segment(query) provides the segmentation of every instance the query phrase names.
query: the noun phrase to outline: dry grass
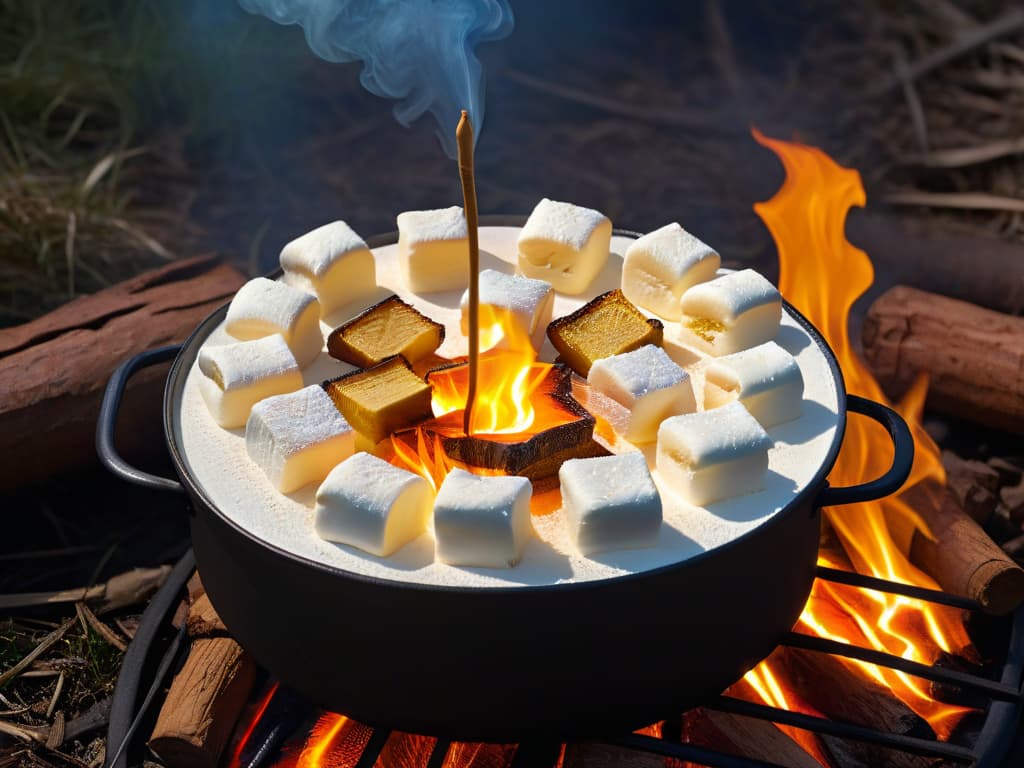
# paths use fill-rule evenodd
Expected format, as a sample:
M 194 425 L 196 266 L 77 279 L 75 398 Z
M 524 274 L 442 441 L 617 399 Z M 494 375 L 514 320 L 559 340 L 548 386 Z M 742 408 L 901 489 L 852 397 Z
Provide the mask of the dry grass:
M 70 0 L 44 4 L 29 0 L 0 0 L 0 326 L 30 319 L 79 294 L 94 291 L 175 255 L 167 233 L 189 234 L 183 215 L 181 166 L 176 164 L 177 143 L 170 140 L 138 146 L 140 118 L 135 105 L 137 77 L 144 72 L 158 26 L 142 23 L 153 10 L 154 2 L 125 3 L 114 0 Z M 168 184 L 159 205 L 139 202 L 154 179 Z

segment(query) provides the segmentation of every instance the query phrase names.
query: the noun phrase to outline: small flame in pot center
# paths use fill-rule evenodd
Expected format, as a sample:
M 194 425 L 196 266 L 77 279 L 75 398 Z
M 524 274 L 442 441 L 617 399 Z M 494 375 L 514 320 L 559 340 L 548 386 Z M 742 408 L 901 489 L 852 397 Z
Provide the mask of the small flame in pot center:
M 530 337 L 516 316 L 509 310 L 485 304 L 480 306 L 480 346 L 483 351 L 480 357 L 477 395 L 471 419 L 471 432 L 476 435 L 529 434 L 539 425 L 537 411 L 533 397 L 552 365 L 536 362 L 536 353 Z M 432 407 L 435 417 L 465 409 L 467 394 L 466 379 L 461 368 L 448 373 L 441 371 L 431 375 L 430 380 L 433 388 Z

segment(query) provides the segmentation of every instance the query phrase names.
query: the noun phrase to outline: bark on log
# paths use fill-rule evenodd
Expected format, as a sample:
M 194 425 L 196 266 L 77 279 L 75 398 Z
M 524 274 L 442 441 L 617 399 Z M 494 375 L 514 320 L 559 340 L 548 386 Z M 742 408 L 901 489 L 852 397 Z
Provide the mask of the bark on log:
M 1024 571 L 999 548 L 977 523 L 963 512 L 956 500 L 948 490 L 932 482 L 920 484 L 903 493 L 902 498 L 916 510 L 928 524 L 937 541 L 932 541 L 918 532 L 914 534 L 910 554 L 911 560 L 934 578 L 947 591 L 977 600 L 988 614 L 1001 615 L 1011 612 L 1024 601 Z
M 820 763 L 771 722 L 724 712 L 698 708 L 683 714 L 683 733 L 685 741 L 729 754 L 753 759 L 766 760 L 793 768 L 820 768 Z
M 895 286 L 878 298 L 871 306 L 864 321 L 861 335 L 865 359 L 889 395 L 898 398 L 922 370 L 929 374 L 928 405 L 939 411 L 990 427 L 1024 433 L 1024 319 L 991 311 L 965 302 L 903 286 Z
M 190 594 L 198 595 L 188 611 L 187 625 L 192 644 L 187 660 L 175 677 L 160 712 L 148 746 L 170 768 L 215 768 L 255 682 L 256 666 L 251 657 L 231 638 L 205 593 L 193 588 L 190 582 Z
M 92 460 L 95 424 L 102 392 L 113 369 L 127 358 L 142 351 L 183 340 L 206 315 L 229 298 L 246 279 L 240 272 L 209 255 L 173 263 L 92 295 L 82 297 L 30 323 L 0 331 L 0 456 L 0 489 L 13 487 Z M 162 430 L 159 407 L 166 368 L 145 370 L 135 378 L 123 405 L 118 444 L 129 453 L 140 453 Z

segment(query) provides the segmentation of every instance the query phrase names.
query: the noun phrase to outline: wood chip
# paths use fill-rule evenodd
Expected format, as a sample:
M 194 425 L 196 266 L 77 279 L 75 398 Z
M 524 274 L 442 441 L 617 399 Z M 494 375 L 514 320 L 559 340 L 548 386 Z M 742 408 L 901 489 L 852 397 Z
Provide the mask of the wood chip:
M 55 750 L 64 742 L 65 720 L 63 712 L 56 712 L 56 714 L 48 736 L 45 743 L 48 749 Z

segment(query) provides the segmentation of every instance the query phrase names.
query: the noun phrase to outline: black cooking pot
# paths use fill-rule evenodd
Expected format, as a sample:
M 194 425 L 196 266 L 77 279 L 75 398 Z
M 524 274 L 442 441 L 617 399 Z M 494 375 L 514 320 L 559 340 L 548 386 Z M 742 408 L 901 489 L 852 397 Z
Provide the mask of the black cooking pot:
M 378 579 L 313 562 L 259 540 L 220 511 L 190 473 L 173 426 L 187 375 L 205 338 L 224 320 L 225 306 L 206 319 L 183 345 L 148 351 L 124 363 L 112 376 L 103 401 L 97 431 L 97 450 L 106 467 L 123 478 L 144 487 L 186 493 L 191 500 L 191 530 L 197 563 L 210 598 L 230 631 L 270 673 L 320 704 L 368 724 L 468 740 L 515 741 L 528 737 L 580 738 L 634 729 L 682 711 L 721 691 L 767 655 L 799 617 L 812 585 L 818 548 L 820 507 L 874 500 L 898 491 L 910 472 L 914 441 L 899 415 L 875 402 L 847 394 L 832 351 L 811 324 L 787 304 L 786 308 L 819 347 L 835 377 L 839 415 L 835 438 L 813 479 L 769 520 L 729 543 L 680 562 L 643 572 L 592 581 L 545 586 L 445 587 Z M 126 383 L 136 370 L 173 359 L 164 395 L 165 438 L 181 483 L 130 467 L 114 450 L 113 436 L 119 402 Z M 825 480 L 839 453 L 847 410 L 867 416 L 885 426 L 894 444 L 894 462 L 883 477 L 854 487 L 832 488 Z M 483 218 L 482 225 L 522 225 L 523 219 Z M 395 242 L 394 234 L 374 239 L 372 247 Z

